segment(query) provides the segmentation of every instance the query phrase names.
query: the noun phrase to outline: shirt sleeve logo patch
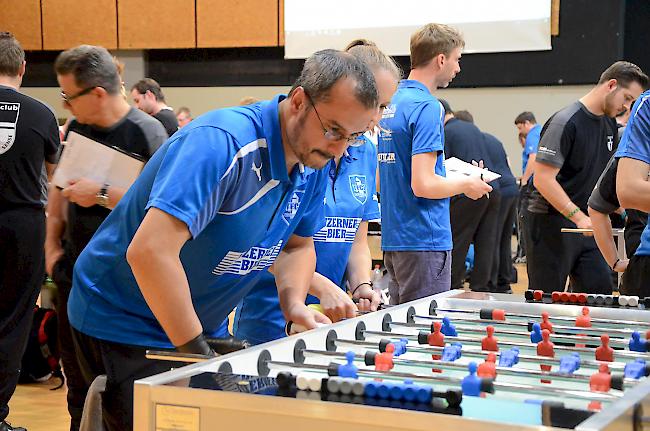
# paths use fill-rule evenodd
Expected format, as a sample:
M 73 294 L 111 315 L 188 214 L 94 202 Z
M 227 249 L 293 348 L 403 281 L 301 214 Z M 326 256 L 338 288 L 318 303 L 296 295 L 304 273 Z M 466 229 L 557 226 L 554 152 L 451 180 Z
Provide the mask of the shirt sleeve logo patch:
M 20 109 L 20 103 L 10 103 L 0 102 L 0 155 L 5 153 L 12 147 L 16 136 L 16 127 Z
M 368 195 L 366 179 L 366 175 L 350 175 L 349 178 L 350 189 L 353 196 L 359 203 L 364 204 L 366 203 Z
M 287 225 L 289 225 L 297 213 L 300 206 L 301 201 L 304 194 L 304 190 L 297 190 L 293 192 L 293 193 L 282 215 L 282 219 L 284 220 Z

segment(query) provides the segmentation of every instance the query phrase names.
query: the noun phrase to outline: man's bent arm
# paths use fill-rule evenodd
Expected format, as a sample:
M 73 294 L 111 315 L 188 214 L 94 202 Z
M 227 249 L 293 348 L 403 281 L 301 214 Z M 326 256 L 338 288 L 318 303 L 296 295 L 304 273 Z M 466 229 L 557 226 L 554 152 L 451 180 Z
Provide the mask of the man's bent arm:
M 126 257 L 145 300 L 172 343 L 176 346 L 181 346 L 194 339 L 202 333 L 202 327 L 192 303 L 188 281 L 179 256 L 181 248 L 191 237 L 187 225 L 174 217 L 153 207 L 149 209 L 128 248 Z
M 537 162 L 535 168 L 535 174 L 533 178 L 534 184 L 537 189 L 548 202 L 561 214 L 573 222 L 579 228 L 584 228 L 588 229 L 592 228 L 590 218 L 580 210 L 570 199 L 556 179 L 560 169 L 554 166 Z

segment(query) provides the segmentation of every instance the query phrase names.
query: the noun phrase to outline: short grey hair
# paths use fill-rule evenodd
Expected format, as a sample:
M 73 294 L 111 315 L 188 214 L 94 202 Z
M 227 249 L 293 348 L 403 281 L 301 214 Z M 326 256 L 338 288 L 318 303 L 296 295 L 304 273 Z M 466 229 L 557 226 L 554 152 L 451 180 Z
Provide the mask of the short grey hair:
M 340 79 L 349 78 L 356 80 L 355 97 L 365 108 L 376 108 L 379 102 L 378 92 L 373 73 L 366 64 L 348 53 L 332 49 L 328 49 L 317 52 L 308 58 L 305 62 L 300 76 L 292 87 L 290 94 L 298 87 L 303 87 L 307 94 L 314 102 L 327 100 L 331 89 Z
M 57 75 L 65 75 L 72 74 L 77 85 L 82 88 L 97 87 L 102 87 L 110 94 L 116 94 L 120 93 L 122 82 L 119 69 L 117 63 L 112 55 L 103 46 L 81 45 L 74 48 L 61 52 L 55 62 L 54 68 Z

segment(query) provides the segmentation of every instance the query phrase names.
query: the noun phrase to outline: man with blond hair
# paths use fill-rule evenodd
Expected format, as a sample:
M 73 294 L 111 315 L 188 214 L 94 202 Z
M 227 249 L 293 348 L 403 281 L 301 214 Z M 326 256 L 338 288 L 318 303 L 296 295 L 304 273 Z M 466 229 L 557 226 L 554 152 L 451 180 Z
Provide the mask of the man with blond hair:
M 465 44 L 462 35 L 452 27 L 439 24 L 427 24 L 410 37 L 411 69 L 408 79 L 401 81 L 389 107 L 384 112 L 379 139 L 379 160 L 382 206 L 382 248 L 385 252 L 384 260 L 390 276 L 389 288 L 392 304 L 399 304 L 451 289 L 451 256 L 452 242 L 449 212 L 449 197 L 462 193 L 473 199 L 479 199 L 492 189 L 478 177 L 446 178 L 444 163 L 444 110 L 438 100 L 431 94 L 438 88 L 446 88 L 460 70 L 459 60 Z

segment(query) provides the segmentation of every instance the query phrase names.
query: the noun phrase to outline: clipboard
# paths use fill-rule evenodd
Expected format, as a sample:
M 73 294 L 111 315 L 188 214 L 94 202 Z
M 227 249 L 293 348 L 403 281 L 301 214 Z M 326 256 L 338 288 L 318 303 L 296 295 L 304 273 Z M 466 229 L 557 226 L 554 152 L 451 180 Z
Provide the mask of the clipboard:
M 52 183 L 59 188 L 66 188 L 72 181 L 82 177 L 91 179 L 101 184 L 107 184 L 126 189 L 136 180 L 143 168 L 145 163 L 143 159 L 116 147 L 111 147 L 93 140 L 75 132 L 71 131 L 68 135 L 65 147 L 53 176 Z

